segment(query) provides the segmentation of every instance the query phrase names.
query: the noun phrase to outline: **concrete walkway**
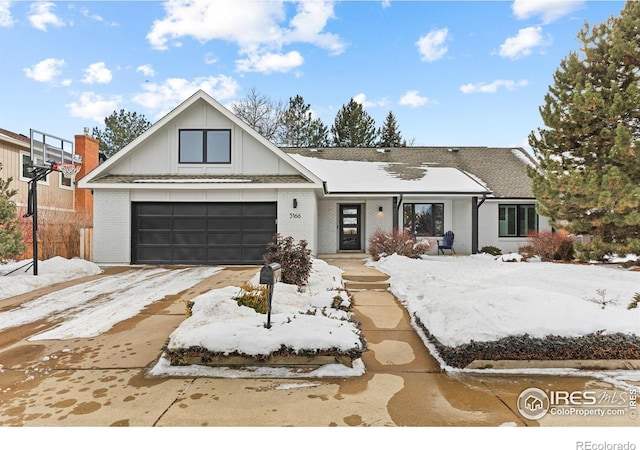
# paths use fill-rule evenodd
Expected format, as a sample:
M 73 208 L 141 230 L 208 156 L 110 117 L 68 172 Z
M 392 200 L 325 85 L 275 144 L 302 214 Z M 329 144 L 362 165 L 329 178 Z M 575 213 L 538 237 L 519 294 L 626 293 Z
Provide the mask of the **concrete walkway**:
M 364 259 L 325 259 L 343 270 L 347 288 L 354 297 L 356 315 L 369 346 L 362 358 L 366 367 L 365 374 L 356 378 L 300 379 L 213 378 L 204 376 L 149 378 L 147 372 L 156 362 L 169 335 L 185 318 L 185 302 L 208 290 L 230 285 L 240 285 L 252 277 L 259 268 L 227 268 L 183 293 L 155 303 L 135 317 L 96 338 L 32 342 L 27 339 L 48 325 L 40 322 L 0 332 L 0 429 L 4 426 L 139 426 L 143 427 L 210 426 L 275 426 L 279 427 L 388 426 L 637 426 L 637 421 L 626 417 L 547 416 L 537 421 L 526 420 L 517 411 L 517 397 L 527 388 L 578 391 L 588 389 L 614 389 L 611 385 L 596 379 L 539 375 L 444 374 L 411 327 L 407 312 L 387 290 L 386 276 L 364 265 Z M 10 302 L 30 300 L 27 294 Z

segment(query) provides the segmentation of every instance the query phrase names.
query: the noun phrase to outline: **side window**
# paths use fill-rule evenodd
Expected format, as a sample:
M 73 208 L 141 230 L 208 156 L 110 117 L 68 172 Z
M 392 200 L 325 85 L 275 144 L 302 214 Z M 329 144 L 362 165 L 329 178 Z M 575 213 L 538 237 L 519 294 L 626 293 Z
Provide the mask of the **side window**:
M 538 216 L 534 204 L 525 204 L 521 205 L 499 205 L 499 237 L 526 237 L 530 231 L 538 231 Z
M 179 162 L 184 163 L 227 164 L 231 163 L 231 130 L 193 130 L 179 130 Z

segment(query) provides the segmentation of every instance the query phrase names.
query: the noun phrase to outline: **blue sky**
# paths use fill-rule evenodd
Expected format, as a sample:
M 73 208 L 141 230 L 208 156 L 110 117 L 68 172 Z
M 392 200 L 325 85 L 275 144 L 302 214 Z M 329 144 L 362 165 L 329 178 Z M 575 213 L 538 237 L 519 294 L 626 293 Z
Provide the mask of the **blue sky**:
M 104 118 L 116 110 L 135 111 L 154 123 L 200 87 L 226 106 L 244 98 L 252 87 L 275 101 L 286 101 L 299 94 L 328 128 L 332 125 L 338 110 L 352 98 L 363 104 L 379 128 L 390 110 L 395 114 L 403 137 L 415 145 L 458 146 L 526 146 L 528 133 L 543 125 L 538 111 L 561 59 L 580 48 L 576 35 L 586 22 L 595 25 L 620 14 L 624 1 L 544 0 L 486 1 L 313 1 L 245 0 L 93 1 L 37 2 L 0 0 L 0 128 L 28 135 L 31 128 L 71 140 L 85 128 L 104 127 Z

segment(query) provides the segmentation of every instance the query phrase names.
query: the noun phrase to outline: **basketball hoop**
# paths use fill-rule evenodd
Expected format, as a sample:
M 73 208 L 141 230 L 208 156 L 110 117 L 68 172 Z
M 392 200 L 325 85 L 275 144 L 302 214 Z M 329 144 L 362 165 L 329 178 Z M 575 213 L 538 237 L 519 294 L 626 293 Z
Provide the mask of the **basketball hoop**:
M 75 175 L 81 170 L 81 165 L 76 163 L 62 163 L 53 165 L 52 169 L 61 172 L 66 178 L 71 179 L 75 178 Z

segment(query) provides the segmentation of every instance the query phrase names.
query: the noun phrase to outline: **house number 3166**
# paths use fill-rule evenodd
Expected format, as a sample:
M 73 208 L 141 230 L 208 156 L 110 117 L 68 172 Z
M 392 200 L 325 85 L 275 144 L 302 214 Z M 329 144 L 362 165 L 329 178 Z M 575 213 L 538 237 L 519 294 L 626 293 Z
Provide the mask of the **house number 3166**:
M 301 213 L 290 213 L 290 219 L 301 219 Z

